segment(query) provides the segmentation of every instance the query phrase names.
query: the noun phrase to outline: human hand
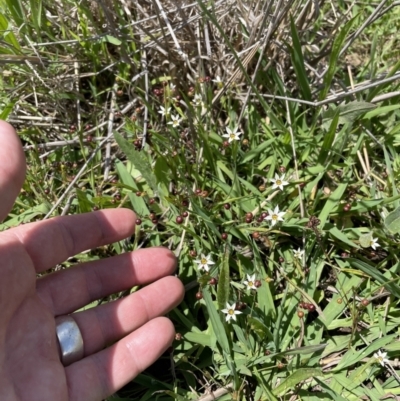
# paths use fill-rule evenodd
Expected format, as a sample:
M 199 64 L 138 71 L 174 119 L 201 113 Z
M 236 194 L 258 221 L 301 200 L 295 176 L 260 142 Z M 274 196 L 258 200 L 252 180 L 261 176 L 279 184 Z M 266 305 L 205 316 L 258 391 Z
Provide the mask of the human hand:
M 182 299 L 184 292 L 181 282 L 176 278 L 169 275 L 175 270 L 176 262 L 174 255 L 168 249 L 158 248 L 143 249 L 102 260 L 86 263 L 36 279 L 36 274 L 47 270 L 82 251 L 121 240 L 131 235 L 134 230 L 135 215 L 132 211 L 124 209 L 114 209 L 79 215 L 59 217 L 45 221 L 24 225 L 0 233 L 0 401 L 99 401 L 114 393 L 157 359 L 172 343 L 174 336 L 174 327 L 168 319 L 162 316 L 177 305 Z M 21 188 L 25 175 L 25 157 L 19 140 L 10 124 L 0 121 L 0 221 L 7 216 Z M 141 284 L 150 284 L 124 299 L 72 314 L 82 334 L 84 349 L 84 358 L 66 367 L 61 363 L 56 335 L 55 317 L 71 313 L 97 299 Z

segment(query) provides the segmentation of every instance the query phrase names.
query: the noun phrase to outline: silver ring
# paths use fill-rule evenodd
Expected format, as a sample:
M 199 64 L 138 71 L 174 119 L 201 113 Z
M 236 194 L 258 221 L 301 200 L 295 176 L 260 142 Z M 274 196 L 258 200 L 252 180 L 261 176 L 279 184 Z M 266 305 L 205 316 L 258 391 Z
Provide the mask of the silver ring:
M 77 324 L 74 319 L 70 316 L 60 316 L 55 318 L 56 324 L 56 334 L 59 342 L 60 350 L 60 355 L 61 361 L 65 367 L 83 358 L 84 354 L 84 350 L 83 339 L 79 328 Z

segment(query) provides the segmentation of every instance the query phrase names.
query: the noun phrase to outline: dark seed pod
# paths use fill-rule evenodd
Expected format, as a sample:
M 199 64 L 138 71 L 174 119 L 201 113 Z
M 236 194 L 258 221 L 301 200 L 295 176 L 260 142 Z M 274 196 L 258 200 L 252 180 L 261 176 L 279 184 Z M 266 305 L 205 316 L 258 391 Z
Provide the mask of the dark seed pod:
M 141 225 L 142 224 L 142 220 L 138 218 L 138 220 L 137 218 L 135 222 L 136 224 L 137 225 Z
M 245 221 L 247 223 L 251 223 L 252 222 L 252 218 L 246 218 Z
M 150 219 L 152 220 L 156 218 L 156 214 L 154 213 L 150 213 L 149 216 Z
M 264 220 L 268 215 L 268 213 L 266 212 L 262 212 L 261 216 Z
M 259 239 L 260 235 L 260 233 L 258 232 L 253 232 L 252 235 L 253 239 Z
M 223 207 L 225 208 L 223 209 L 229 210 L 231 208 L 230 204 L 226 203 L 225 203 Z
M 189 253 L 190 256 L 193 257 L 197 257 L 197 252 L 194 250 L 190 250 Z
M 260 280 L 255 280 L 254 283 L 255 287 L 259 288 L 259 286 L 260 288 L 262 284 Z
M 184 220 L 185 219 L 181 216 L 177 216 L 176 219 L 176 223 L 178 224 L 182 224 Z
M 362 306 L 367 307 L 369 304 L 370 303 L 368 299 L 363 299 L 361 302 Z
M 158 220 L 156 219 L 152 219 L 152 223 L 156 225 L 157 223 L 158 225 Z
M 228 238 L 228 234 L 224 232 L 224 233 L 221 234 L 221 238 L 224 240 L 226 240 Z
M 210 279 L 209 282 L 210 285 L 216 285 L 217 283 L 217 279 L 214 277 Z
M 203 295 L 201 291 L 200 291 L 198 292 L 197 292 L 195 296 L 197 300 L 198 299 L 199 300 L 203 298 Z
M 280 262 L 278 263 L 284 263 L 284 261 L 285 261 L 283 257 L 279 257 L 278 261 Z
M 188 212 L 186 211 L 182 213 L 182 216 L 186 218 L 188 216 Z

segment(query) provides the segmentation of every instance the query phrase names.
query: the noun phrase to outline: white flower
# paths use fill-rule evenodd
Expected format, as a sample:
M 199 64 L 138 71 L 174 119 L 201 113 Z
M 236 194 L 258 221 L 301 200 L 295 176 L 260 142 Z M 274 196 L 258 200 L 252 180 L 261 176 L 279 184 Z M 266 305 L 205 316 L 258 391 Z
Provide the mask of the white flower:
M 226 309 L 223 309 L 222 312 L 226 314 L 226 321 L 229 322 L 231 318 L 232 319 L 236 321 L 236 316 L 237 314 L 241 314 L 242 312 L 235 310 L 235 303 L 234 303 L 231 305 L 230 306 L 228 302 L 226 305 Z
M 284 186 L 289 184 L 289 182 L 285 181 L 284 178 L 284 173 L 280 178 L 278 174 L 275 174 L 275 178 L 271 178 L 270 181 L 273 182 L 272 190 L 273 189 L 279 188 L 282 191 Z
M 173 92 L 175 89 L 176 87 L 177 86 L 172 83 L 170 83 L 170 87 L 169 85 L 171 91 Z
M 267 217 L 265 217 L 265 220 L 271 220 L 271 225 L 274 226 L 278 221 L 282 221 L 284 220 L 282 216 L 285 215 L 286 212 L 280 212 L 278 206 L 276 206 L 274 210 L 268 209 L 268 213 L 269 213 Z
M 385 363 L 389 363 L 389 359 L 387 357 L 387 353 L 380 350 L 378 352 L 373 355 L 378 361 L 382 366 L 385 366 Z
M 299 247 L 298 250 L 295 250 L 293 251 L 294 255 L 293 255 L 295 258 L 302 259 L 305 251 L 300 249 Z
M 193 99 L 193 102 L 192 103 L 195 107 L 199 106 L 203 106 L 203 103 L 201 94 L 196 94 Z
M 370 245 L 371 248 L 375 250 L 376 250 L 377 247 L 381 247 L 380 246 L 378 243 L 378 238 L 371 238 Z
M 168 107 L 167 109 L 162 106 L 160 106 L 160 110 L 157 112 L 159 113 L 163 116 L 168 116 L 170 113 L 171 107 Z
M 201 259 L 197 260 L 195 260 L 195 263 L 199 264 L 199 269 L 203 269 L 208 272 L 210 270 L 210 266 L 208 265 L 213 265 L 216 263 L 212 261 L 211 256 L 210 254 L 206 256 L 203 254 L 201 254 Z
M 180 119 L 178 115 L 172 115 L 171 118 L 172 121 L 168 122 L 168 124 L 173 126 L 175 128 L 179 126 L 181 121 L 181 117 Z
M 228 127 L 226 127 L 227 134 L 221 135 L 224 137 L 228 138 L 228 142 L 230 143 L 235 140 L 240 140 L 240 137 L 239 137 L 242 133 L 237 131 L 238 128 L 237 127 L 233 130 L 232 130 Z
M 247 275 L 247 280 L 243 282 L 247 287 L 247 289 L 255 289 L 256 291 L 257 287 L 255 285 L 255 280 L 256 275 L 255 274 L 251 276 L 249 275 Z
M 217 76 L 216 79 L 212 80 L 212 82 L 216 83 L 218 88 L 222 88 L 223 86 L 223 82 L 220 77 L 221 76 Z

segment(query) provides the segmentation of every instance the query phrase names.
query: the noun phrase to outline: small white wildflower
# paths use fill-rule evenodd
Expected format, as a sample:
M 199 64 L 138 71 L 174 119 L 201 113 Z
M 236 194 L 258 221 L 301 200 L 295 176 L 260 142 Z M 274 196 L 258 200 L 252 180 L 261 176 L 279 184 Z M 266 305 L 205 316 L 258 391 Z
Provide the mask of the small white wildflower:
M 376 250 L 377 247 L 381 247 L 380 246 L 378 243 L 378 238 L 371 238 L 370 245 L 371 248 L 375 250 Z
M 383 367 L 387 363 L 389 363 L 389 359 L 387 357 L 387 353 L 380 350 L 378 352 L 373 355 Z
M 278 206 L 276 206 L 274 210 L 268 209 L 268 216 L 265 217 L 265 220 L 271 220 L 271 226 L 274 226 L 279 221 L 283 221 L 283 214 L 284 216 L 286 212 L 282 212 L 280 211 Z
M 175 85 L 172 83 L 170 83 L 170 87 L 169 85 L 171 91 L 173 91 L 171 92 L 175 91 L 176 85 Z
M 228 138 L 228 142 L 230 143 L 235 140 L 240 140 L 240 136 L 242 133 L 237 131 L 238 128 L 237 127 L 233 130 L 232 130 L 228 127 L 226 127 L 227 134 L 221 135 L 224 137 Z
M 202 106 L 203 106 L 203 103 L 201 94 L 196 94 L 193 99 L 192 103 L 195 107 Z
M 211 256 L 210 254 L 206 256 L 203 254 L 201 254 L 201 258 L 194 262 L 198 264 L 199 269 L 203 269 L 208 272 L 210 270 L 210 266 L 208 265 L 213 265 L 216 263 L 212 261 Z
M 162 106 L 160 106 L 160 110 L 157 112 L 159 113 L 163 116 L 168 116 L 170 113 L 171 107 L 168 107 L 167 109 Z
M 243 282 L 247 287 L 247 289 L 253 289 L 257 290 L 257 287 L 255 285 L 256 276 L 255 274 L 251 276 L 249 275 L 247 275 L 247 280 Z
M 302 259 L 305 252 L 305 251 L 300 249 L 299 247 L 298 250 L 294 250 L 293 253 L 294 255 L 293 256 L 298 259 Z
M 285 181 L 284 178 L 284 173 L 280 178 L 278 174 L 275 174 L 275 178 L 271 178 L 270 180 L 273 184 L 272 189 L 274 189 L 278 188 L 281 190 L 285 189 L 283 188 L 284 186 L 289 184 L 289 182 Z
M 168 124 L 173 126 L 175 128 L 180 126 L 181 118 L 180 119 L 178 115 L 172 115 L 171 118 L 172 121 L 168 122 Z
M 228 322 L 232 319 L 236 321 L 236 316 L 237 314 L 241 314 L 242 312 L 235 310 L 235 304 L 234 302 L 231 306 L 228 302 L 226 305 L 226 309 L 221 310 L 222 312 L 226 314 L 226 321 Z
M 215 78 L 217 79 L 212 80 L 212 82 L 216 83 L 218 88 L 222 88 L 223 86 L 223 82 L 220 77 L 219 75 Z

